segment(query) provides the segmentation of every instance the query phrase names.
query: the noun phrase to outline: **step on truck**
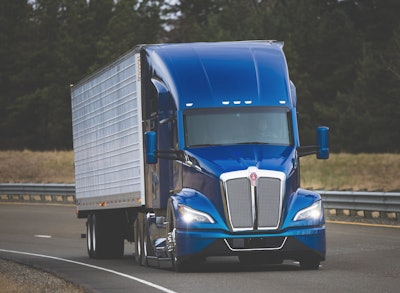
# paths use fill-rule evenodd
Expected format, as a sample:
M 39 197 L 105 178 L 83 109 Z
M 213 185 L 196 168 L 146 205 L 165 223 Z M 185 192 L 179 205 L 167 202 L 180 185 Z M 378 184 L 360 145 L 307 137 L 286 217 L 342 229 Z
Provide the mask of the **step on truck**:
M 279 264 L 288 259 L 298 261 L 301 268 L 317 269 L 326 255 L 324 211 L 319 193 L 300 188 L 300 170 L 299 157 L 315 153 L 318 159 L 329 158 L 329 128 L 317 127 L 315 146 L 300 146 L 296 108 L 297 102 L 295 85 L 290 81 L 282 42 L 270 41 L 242 41 L 232 42 L 140 45 L 71 87 L 77 217 L 87 219 L 87 248 L 90 258 L 106 258 L 121 257 L 124 253 L 124 240 L 134 243 L 134 255 L 138 264 L 147 266 L 169 264 L 178 271 L 194 266 L 209 256 L 237 256 L 242 264 Z

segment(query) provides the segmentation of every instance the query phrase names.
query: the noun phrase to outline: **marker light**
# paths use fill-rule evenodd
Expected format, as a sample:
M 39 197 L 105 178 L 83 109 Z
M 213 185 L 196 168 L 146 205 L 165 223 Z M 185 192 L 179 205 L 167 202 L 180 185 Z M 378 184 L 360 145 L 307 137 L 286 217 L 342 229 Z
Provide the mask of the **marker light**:
M 209 215 L 203 212 L 198 211 L 191 208 L 187 206 L 179 204 L 178 207 L 179 212 L 183 220 L 187 223 L 199 222 L 208 223 L 215 223 L 214 219 Z
M 316 220 L 320 218 L 323 212 L 322 210 L 322 206 L 321 201 L 318 201 L 316 202 L 310 206 L 298 212 L 295 216 L 293 220 L 295 221 L 306 220 Z

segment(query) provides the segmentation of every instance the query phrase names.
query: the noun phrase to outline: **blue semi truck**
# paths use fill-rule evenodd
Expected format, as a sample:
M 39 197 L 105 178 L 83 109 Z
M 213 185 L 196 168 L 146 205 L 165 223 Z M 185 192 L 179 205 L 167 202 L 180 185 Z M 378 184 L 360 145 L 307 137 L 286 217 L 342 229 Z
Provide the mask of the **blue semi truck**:
M 317 270 L 326 253 L 324 211 L 319 193 L 300 188 L 300 174 L 299 157 L 315 153 L 318 159 L 329 158 L 329 136 L 327 127 L 317 127 L 316 145 L 300 146 L 296 108 L 297 102 L 295 85 L 290 81 L 282 42 L 270 41 L 230 42 L 140 45 L 78 83 L 71 88 L 77 214 L 79 218 L 87 218 L 87 251 L 91 258 L 121 257 L 124 253 L 124 240 L 134 243 L 136 261 L 141 265 L 156 265 L 169 264 L 178 271 L 186 270 L 211 256 L 238 256 L 240 263 L 247 264 L 281 263 L 286 259 L 297 260 L 302 268 Z

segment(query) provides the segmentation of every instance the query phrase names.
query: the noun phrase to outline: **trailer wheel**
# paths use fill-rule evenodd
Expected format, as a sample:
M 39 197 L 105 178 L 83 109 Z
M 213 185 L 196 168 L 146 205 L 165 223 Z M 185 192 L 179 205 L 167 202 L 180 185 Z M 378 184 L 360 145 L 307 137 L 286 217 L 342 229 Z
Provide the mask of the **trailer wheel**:
M 94 234 L 93 225 L 92 214 L 89 214 L 87 220 L 86 224 L 87 236 L 87 248 L 88 254 L 90 258 L 94 258 L 94 250 L 95 242 L 93 242 L 94 237 L 93 232 Z
M 114 216 L 96 213 L 88 214 L 87 229 L 87 245 L 89 257 L 98 259 L 109 258 L 119 258 L 123 256 L 124 248 L 124 242 L 122 230 L 122 224 L 118 216 Z

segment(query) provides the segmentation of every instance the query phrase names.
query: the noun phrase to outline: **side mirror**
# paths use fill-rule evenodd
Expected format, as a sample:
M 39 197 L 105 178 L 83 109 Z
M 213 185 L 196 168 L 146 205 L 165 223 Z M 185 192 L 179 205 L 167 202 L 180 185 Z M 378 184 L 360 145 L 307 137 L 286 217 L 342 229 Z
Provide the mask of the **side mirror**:
M 148 131 L 150 132 L 145 132 L 145 144 L 146 150 L 145 148 L 146 156 L 146 163 L 151 164 L 156 164 L 157 162 L 156 152 L 157 146 L 157 137 L 156 132 L 152 131 Z
M 317 128 L 317 140 L 318 144 L 317 159 L 328 159 L 329 157 L 329 128 L 325 126 L 321 126 Z

